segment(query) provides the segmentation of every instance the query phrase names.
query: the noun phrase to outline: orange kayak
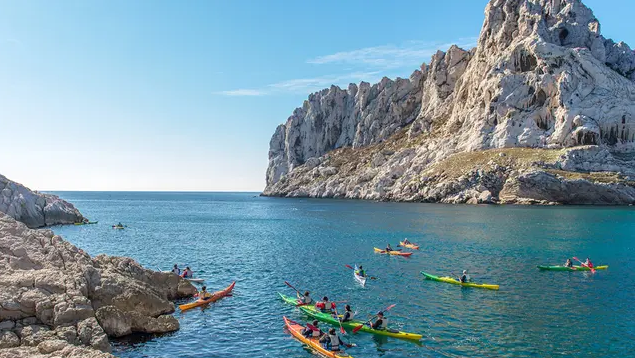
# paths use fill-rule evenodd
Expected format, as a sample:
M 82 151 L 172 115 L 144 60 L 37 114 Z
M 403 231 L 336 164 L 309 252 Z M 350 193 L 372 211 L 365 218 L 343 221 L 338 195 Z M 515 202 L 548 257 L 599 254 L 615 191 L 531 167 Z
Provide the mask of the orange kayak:
M 179 308 L 183 311 L 208 304 L 216 301 L 230 294 L 234 288 L 235 284 L 235 280 L 226 288 L 222 290 L 213 293 L 211 297 L 205 300 L 198 300 L 194 302 L 186 304 L 180 305 L 179 304 Z
M 402 256 L 407 257 L 413 255 L 411 254 L 413 253 L 409 252 L 393 251 L 395 250 L 387 252 L 378 248 L 374 248 L 374 251 L 377 253 L 393 255 Z
M 414 244 L 405 244 L 402 240 L 400 243 L 400 246 L 412 249 L 419 250 L 419 246 Z
M 286 326 L 288 330 L 296 339 L 305 344 L 320 355 L 325 357 L 334 358 L 353 358 L 348 354 L 343 351 L 335 352 L 325 349 L 320 342 L 318 338 L 312 338 L 314 337 L 307 338 L 302 335 L 302 331 L 305 327 L 283 316 L 284 321 Z

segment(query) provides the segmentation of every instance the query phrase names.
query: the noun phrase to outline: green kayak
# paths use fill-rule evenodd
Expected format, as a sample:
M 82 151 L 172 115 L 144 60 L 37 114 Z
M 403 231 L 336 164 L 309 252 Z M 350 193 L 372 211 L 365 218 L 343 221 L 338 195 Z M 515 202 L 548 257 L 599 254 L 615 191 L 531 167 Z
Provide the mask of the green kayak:
M 488 289 L 493 290 L 498 290 L 500 285 L 488 284 L 481 284 L 470 282 L 461 282 L 455 278 L 449 277 L 440 277 L 426 273 L 422 271 L 421 272 L 427 279 L 435 281 L 448 283 L 462 286 L 463 287 L 468 287 Z
M 539 265 L 536 267 L 540 269 L 540 270 L 559 271 L 590 271 L 590 268 L 583 266 L 574 265 L 571 269 L 571 267 L 561 266 L 551 266 Z M 597 266 L 593 268 L 596 270 L 604 270 L 608 269 L 608 265 L 604 265 L 602 266 Z
M 390 329 L 384 330 L 376 330 L 371 328 L 360 321 L 350 321 L 346 322 L 342 322 L 342 327 L 348 330 L 352 330 L 360 325 L 364 326 L 358 331 L 380 335 L 403 339 L 406 340 L 417 341 L 421 339 L 422 335 L 398 331 Z M 315 319 L 329 324 L 335 327 L 339 327 L 339 320 L 335 318 L 330 314 L 317 311 L 313 305 L 297 306 L 298 302 L 295 297 L 286 296 L 280 293 L 278 293 L 285 303 L 298 307 L 304 313 Z

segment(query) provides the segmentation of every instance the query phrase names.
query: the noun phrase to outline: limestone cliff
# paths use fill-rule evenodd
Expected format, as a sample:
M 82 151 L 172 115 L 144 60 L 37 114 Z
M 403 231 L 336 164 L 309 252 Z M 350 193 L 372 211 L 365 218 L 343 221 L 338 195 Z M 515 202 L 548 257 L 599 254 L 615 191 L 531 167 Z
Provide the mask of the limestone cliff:
M 58 224 L 70 224 L 83 221 L 84 219 L 80 212 L 71 204 L 54 195 L 35 192 L 20 184 L 12 181 L 0 174 L 0 211 L 24 223 L 29 227 L 34 228 Z
M 625 44 L 606 39 L 601 35 L 599 22 L 580 0 L 491 0 L 487 7 L 477 47 L 469 51 L 453 46 L 445 53 L 440 51 L 408 79 L 384 80 L 373 86 L 365 83 L 342 90 L 335 86 L 312 95 L 271 138 L 265 195 L 330 197 L 463 203 L 496 202 L 519 203 L 626 204 L 635 202 L 634 181 L 635 157 L 629 155 L 635 147 L 635 53 Z
M 179 328 L 179 323 L 171 314 L 176 309 L 171 300 L 192 295 L 197 291 L 189 282 L 171 273 L 162 273 L 144 269 L 132 259 L 101 255 L 93 258 L 48 230 L 33 230 L 0 212 L 0 357 L 110 357 L 108 336 L 118 337 L 135 332 L 156 333 L 173 331 Z

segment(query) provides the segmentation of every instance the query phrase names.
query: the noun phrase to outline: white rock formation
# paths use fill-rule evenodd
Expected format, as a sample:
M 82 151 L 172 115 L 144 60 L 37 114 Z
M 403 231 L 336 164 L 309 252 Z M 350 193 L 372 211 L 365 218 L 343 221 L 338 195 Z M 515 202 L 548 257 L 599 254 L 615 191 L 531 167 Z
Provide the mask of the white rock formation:
M 80 212 L 71 204 L 54 195 L 35 192 L 20 184 L 12 181 L 1 175 L 0 176 L 0 211 L 24 223 L 29 227 L 34 228 L 58 224 L 69 224 L 83 221 L 84 219 Z
M 33 230 L 0 212 L 0 357 L 62 356 L 67 357 L 106 357 L 111 355 L 99 353 L 111 351 L 108 336 L 120 336 L 136 332 L 156 333 L 173 331 L 179 328 L 179 322 L 170 314 L 176 309 L 170 300 L 193 295 L 197 290 L 188 282 L 175 275 L 147 270 L 131 259 L 101 255 L 93 258 L 48 230 Z
M 498 201 L 498 194 L 509 179 L 504 202 L 631 204 L 633 160 L 619 154 L 635 148 L 635 54 L 625 43 L 616 43 L 601 36 L 599 22 L 580 0 L 491 0 L 486 9 L 486 16 L 477 47 L 468 52 L 453 45 L 448 51 L 435 53 L 429 66 L 424 65 L 407 80 L 398 79 L 394 82 L 386 79 L 373 86 L 363 83 L 359 87 L 352 85 L 345 91 L 335 87 L 313 94 L 283 125 L 279 126 L 271 140 L 265 195 L 365 198 L 387 200 L 418 200 L 452 202 L 477 202 Z M 606 162 L 591 154 L 589 162 L 573 165 L 557 160 L 518 167 L 513 159 L 503 173 L 496 169 L 497 183 L 491 187 L 471 188 L 472 181 L 455 181 L 456 177 L 428 177 L 424 174 L 433 165 L 449 159 L 455 153 L 514 147 L 555 149 L 568 148 L 605 152 Z M 585 172 L 590 186 L 599 185 L 591 194 L 566 198 L 576 185 L 560 185 L 560 194 L 553 185 L 553 178 L 564 183 L 569 180 L 564 173 L 548 173 L 543 169 Z M 617 168 L 625 177 L 616 176 L 615 183 L 598 182 L 599 177 L 588 172 L 613 171 Z M 539 186 L 542 179 L 546 190 L 511 190 L 529 182 Z M 625 194 L 601 197 L 609 189 Z M 528 175 L 540 169 L 548 175 Z M 465 167 L 466 179 L 473 168 Z M 610 189 L 605 184 L 617 185 Z M 381 152 L 388 148 L 392 153 Z

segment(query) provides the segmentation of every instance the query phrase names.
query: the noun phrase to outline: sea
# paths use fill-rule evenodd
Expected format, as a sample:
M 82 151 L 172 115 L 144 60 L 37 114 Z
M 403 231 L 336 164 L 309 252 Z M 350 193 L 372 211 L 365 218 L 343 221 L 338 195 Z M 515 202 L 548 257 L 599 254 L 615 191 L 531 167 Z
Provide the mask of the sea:
M 53 227 L 53 231 L 92 255 L 105 254 L 132 257 L 148 269 L 168 270 L 175 264 L 191 267 L 196 277 L 204 278 L 209 291 L 220 290 L 236 280 L 234 294 L 208 306 L 174 314 L 181 324 L 177 332 L 159 335 L 136 335 L 113 341 L 113 353 L 119 357 L 263 357 L 310 358 L 313 354 L 284 330 L 283 316 L 305 323 L 310 319 L 294 307 L 284 304 L 277 294 L 295 295 L 285 281 L 301 291 L 309 290 L 314 298 L 328 296 L 331 301 L 346 301 L 359 318 L 366 319 L 390 305 L 395 305 L 387 314 L 390 327 L 424 335 L 420 343 L 362 333 L 343 335 L 344 340 L 357 344 L 346 352 L 354 357 L 635 357 L 635 209 L 631 207 L 525 206 L 476 206 L 324 199 L 277 198 L 261 197 L 257 193 L 129 192 L 55 192 L 75 205 L 86 217 L 99 222 L 94 225 Z M 571 256 L 584 260 L 589 256 L 595 265 L 610 265 L 597 273 L 539 271 L 536 265 L 561 265 Z M 501 285 L 498 291 L 462 287 L 424 279 L 421 271 L 440 276 L 456 276 L 466 269 L 475 282 Z M 372 248 L 395 247 L 404 237 L 421 246 L 408 258 L 378 254 Z M 377 277 L 362 288 L 345 265 L 363 265 L 369 275 Z M 115 231 L 111 226 L 120 222 L 127 228 Z

